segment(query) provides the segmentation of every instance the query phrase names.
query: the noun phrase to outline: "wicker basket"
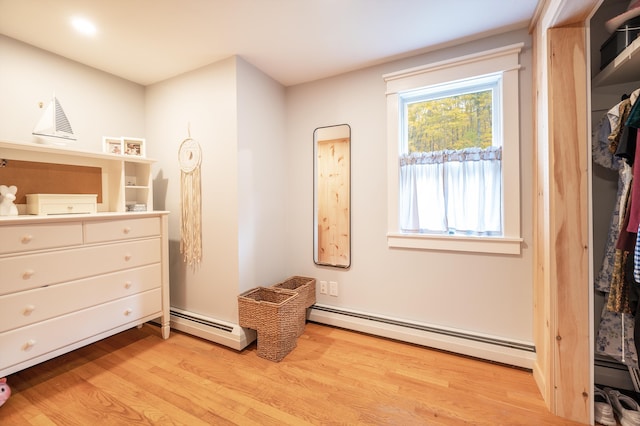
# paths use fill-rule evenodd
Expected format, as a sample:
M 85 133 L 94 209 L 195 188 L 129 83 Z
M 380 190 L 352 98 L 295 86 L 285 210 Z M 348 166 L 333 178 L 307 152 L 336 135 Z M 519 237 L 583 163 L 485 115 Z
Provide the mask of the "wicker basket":
M 316 303 L 316 280 L 312 278 L 300 276 L 292 276 L 284 281 L 274 285 L 271 287 L 292 290 L 300 294 L 301 298 L 304 299 L 304 305 L 306 309 Z
M 316 280 L 312 278 L 300 276 L 293 276 L 280 283 L 273 285 L 272 288 L 291 290 L 299 294 L 297 317 L 297 337 L 301 336 L 304 332 L 306 324 L 306 309 L 316 303 Z
M 257 330 L 257 353 L 260 357 L 277 362 L 283 359 L 292 349 L 296 347 L 299 327 L 299 305 L 298 300 L 300 296 L 296 292 L 284 289 L 257 287 L 238 296 L 239 320 L 240 326 Z

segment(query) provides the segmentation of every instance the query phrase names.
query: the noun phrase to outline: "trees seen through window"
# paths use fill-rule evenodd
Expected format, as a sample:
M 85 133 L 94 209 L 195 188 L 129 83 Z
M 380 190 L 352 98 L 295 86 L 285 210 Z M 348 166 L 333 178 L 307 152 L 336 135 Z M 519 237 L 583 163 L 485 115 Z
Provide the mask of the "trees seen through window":
M 492 145 L 492 90 L 484 90 L 479 92 L 469 93 L 407 104 L 408 142 L 408 153 L 448 150 L 456 150 L 473 147 L 487 148 Z

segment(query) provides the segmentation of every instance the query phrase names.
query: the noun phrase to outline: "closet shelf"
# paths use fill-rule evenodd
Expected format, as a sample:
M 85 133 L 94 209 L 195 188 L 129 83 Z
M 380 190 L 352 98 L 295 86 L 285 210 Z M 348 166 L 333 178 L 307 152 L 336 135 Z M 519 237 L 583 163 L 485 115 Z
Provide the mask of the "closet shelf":
M 640 36 L 630 44 L 610 63 L 599 73 L 593 78 L 593 86 L 598 87 L 636 81 L 640 80 Z

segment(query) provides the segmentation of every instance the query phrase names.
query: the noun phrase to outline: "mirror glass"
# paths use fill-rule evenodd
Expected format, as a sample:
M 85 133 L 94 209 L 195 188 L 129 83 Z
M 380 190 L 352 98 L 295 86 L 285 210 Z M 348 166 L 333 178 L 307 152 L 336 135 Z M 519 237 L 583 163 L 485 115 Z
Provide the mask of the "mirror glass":
M 350 147 L 351 135 L 350 126 L 346 124 L 323 127 L 316 128 L 313 136 L 314 144 L 314 262 L 319 265 L 348 268 L 351 262 L 350 243 Z

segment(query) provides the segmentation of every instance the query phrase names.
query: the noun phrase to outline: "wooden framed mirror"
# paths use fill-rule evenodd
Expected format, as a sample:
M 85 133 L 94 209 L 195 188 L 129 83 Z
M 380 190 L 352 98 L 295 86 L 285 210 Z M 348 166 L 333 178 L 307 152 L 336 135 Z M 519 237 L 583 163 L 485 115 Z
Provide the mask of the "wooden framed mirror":
M 351 131 L 350 126 L 346 124 L 315 128 L 313 135 L 314 153 L 314 262 L 318 265 L 349 268 L 351 264 L 351 245 L 350 182 L 351 178 L 350 167 L 350 153 Z

